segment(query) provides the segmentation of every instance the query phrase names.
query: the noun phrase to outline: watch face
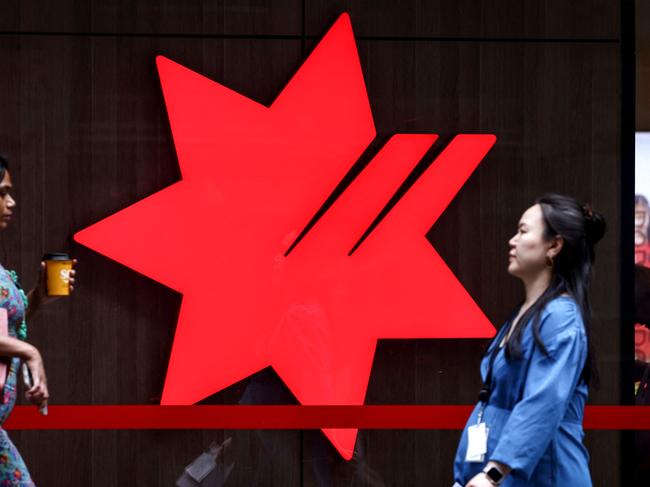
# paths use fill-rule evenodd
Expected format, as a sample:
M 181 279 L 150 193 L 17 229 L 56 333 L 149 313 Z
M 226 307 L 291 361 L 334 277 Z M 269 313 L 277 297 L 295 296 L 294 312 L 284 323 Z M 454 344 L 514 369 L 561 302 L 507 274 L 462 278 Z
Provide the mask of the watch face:
M 486 474 L 489 478 L 495 482 L 499 482 L 503 477 L 502 473 L 496 468 L 492 467 L 486 473 Z

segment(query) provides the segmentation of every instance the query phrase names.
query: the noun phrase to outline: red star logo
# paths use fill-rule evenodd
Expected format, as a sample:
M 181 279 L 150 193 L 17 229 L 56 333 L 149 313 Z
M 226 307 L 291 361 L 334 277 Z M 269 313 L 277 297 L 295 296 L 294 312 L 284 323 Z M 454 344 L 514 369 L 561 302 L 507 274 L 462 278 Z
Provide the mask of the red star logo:
M 75 240 L 183 294 L 183 299 L 162 396 L 162 404 L 192 404 L 270 365 L 303 405 L 363 405 L 377 339 L 382 338 L 427 338 L 490 337 L 494 328 L 424 236 L 495 142 L 493 135 L 458 135 L 353 253 L 349 253 L 405 178 L 434 142 L 436 135 L 396 134 L 287 256 L 288 248 L 376 135 L 349 17 L 342 15 L 269 108 L 160 56 L 157 63 L 183 180 L 75 234 Z M 351 458 L 357 430 L 323 430 L 345 459 Z

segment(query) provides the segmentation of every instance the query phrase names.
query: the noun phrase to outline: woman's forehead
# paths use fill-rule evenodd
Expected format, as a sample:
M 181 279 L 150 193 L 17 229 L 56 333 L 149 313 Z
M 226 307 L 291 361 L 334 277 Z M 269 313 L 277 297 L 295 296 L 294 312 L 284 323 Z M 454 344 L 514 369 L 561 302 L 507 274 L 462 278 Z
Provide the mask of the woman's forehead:
M 3 186 L 11 186 L 12 184 L 10 175 L 8 170 L 5 170 L 4 175 L 4 176 L 0 182 L 0 185 Z
M 542 221 L 542 213 L 540 205 L 537 204 L 530 207 L 523 213 L 519 222 L 520 225 L 523 224 L 530 226 L 541 223 Z

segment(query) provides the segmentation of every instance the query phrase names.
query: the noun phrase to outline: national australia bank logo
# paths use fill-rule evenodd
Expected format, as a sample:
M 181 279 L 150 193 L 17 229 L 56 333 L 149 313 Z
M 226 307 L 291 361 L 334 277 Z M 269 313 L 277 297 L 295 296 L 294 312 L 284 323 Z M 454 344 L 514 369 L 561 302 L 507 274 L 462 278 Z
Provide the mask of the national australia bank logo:
M 370 233 L 365 232 L 436 139 L 436 134 L 395 134 L 305 235 L 300 234 L 377 134 L 375 129 L 349 16 L 341 16 L 269 107 L 258 103 L 163 56 L 156 60 L 181 173 L 181 180 L 75 234 L 75 240 L 181 293 L 183 297 L 162 396 L 162 404 L 191 405 L 270 365 L 302 405 L 363 405 L 377 339 L 490 337 L 495 329 L 424 236 L 496 141 L 492 134 L 458 134 Z M 323 431 L 346 460 L 352 456 L 357 430 L 329 429 Z

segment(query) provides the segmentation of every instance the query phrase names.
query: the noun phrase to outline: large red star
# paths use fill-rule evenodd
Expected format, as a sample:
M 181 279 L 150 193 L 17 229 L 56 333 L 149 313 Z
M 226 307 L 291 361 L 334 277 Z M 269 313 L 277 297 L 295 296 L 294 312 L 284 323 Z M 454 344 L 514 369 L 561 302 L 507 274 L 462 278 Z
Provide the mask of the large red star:
M 286 257 L 286 250 L 373 139 L 375 130 L 349 18 L 342 15 L 269 108 L 160 56 L 157 63 L 183 180 L 75 234 L 75 240 L 183 294 L 183 299 L 162 396 L 162 404 L 192 404 L 270 365 L 302 404 L 343 405 L 363 404 L 377 340 L 381 338 L 490 337 L 495 330 L 424 236 L 495 142 L 493 135 L 458 135 L 352 255 L 347 254 L 437 137 L 431 134 L 402 134 L 393 136 L 355 181 Z M 323 430 L 346 460 L 352 456 L 357 430 Z

